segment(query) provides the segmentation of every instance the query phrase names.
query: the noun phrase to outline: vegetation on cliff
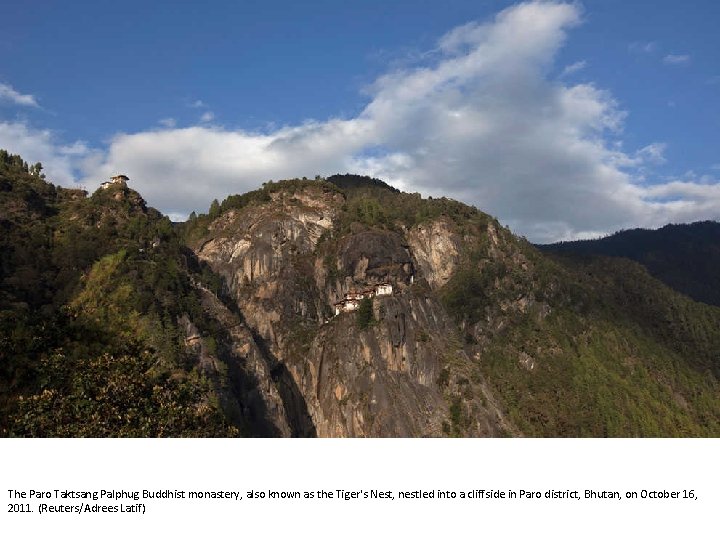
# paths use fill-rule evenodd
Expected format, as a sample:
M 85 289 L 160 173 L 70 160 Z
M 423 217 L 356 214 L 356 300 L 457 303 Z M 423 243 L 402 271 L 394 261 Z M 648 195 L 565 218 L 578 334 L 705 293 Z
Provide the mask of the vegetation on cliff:
M 183 349 L 177 318 L 185 312 L 202 321 L 202 310 L 190 282 L 184 251 L 167 218 L 147 208 L 137 193 L 120 186 L 96 192 L 91 198 L 79 190 L 67 190 L 45 182 L 17 157 L 0 154 L 0 206 L 2 218 L 2 271 L 0 285 L 0 349 L 2 429 L 5 435 L 80 436 L 226 435 L 237 432 L 223 416 L 204 375 L 192 366 Z

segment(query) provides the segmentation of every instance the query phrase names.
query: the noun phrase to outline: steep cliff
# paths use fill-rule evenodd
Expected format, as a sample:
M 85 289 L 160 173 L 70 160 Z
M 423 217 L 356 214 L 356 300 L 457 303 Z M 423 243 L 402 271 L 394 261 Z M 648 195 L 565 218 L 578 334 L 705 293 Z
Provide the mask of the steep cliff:
M 447 280 L 446 267 L 438 271 L 444 246 L 453 244 L 444 237 L 427 239 L 429 247 L 417 257 L 408 238 L 423 238 L 420 227 L 409 234 L 348 219 L 348 197 L 328 183 L 310 182 L 275 186 L 267 200 L 239 208 L 229 208 L 205 226 L 192 245 L 196 255 L 222 277 L 227 293 L 268 348 L 267 354 L 286 369 L 297 387 L 315 433 L 321 436 L 435 436 L 452 433 L 496 435 L 506 429 L 491 406 L 472 406 L 472 420 L 462 423 L 450 413 L 472 392 L 468 378 L 473 369 L 460 341 L 459 329 L 430 289 L 420 283 Z M 368 291 L 383 283 L 392 285 L 392 295 L 374 297 L 372 322 L 364 327 L 358 325 L 355 312 L 336 315 L 333 307 L 349 293 Z M 430 224 L 430 231 L 446 231 L 441 222 Z M 465 386 L 459 385 L 455 379 L 463 379 Z
M 289 414 L 296 435 L 345 436 L 612 435 L 626 434 L 713 433 L 718 429 L 717 377 L 702 370 L 713 370 L 717 360 L 695 363 L 686 354 L 712 356 L 716 336 L 692 337 L 676 326 L 642 326 L 649 313 L 623 309 L 624 295 L 613 298 L 603 281 L 581 269 L 559 265 L 476 209 L 445 199 L 433 200 L 398 192 L 379 181 L 346 175 L 322 181 L 292 181 L 266 185 L 262 190 L 223 203 L 217 216 L 202 216 L 186 227 L 191 249 L 223 280 L 223 290 L 267 349 L 265 355 L 291 379 L 302 414 Z M 358 304 L 343 299 L 370 293 L 381 284 L 392 284 L 392 294 L 371 299 L 371 316 L 359 316 Z M 689 304 L 694 320 L 718 320 L 718 312 Z M 673 345 L 672 328 L 693 344 L 683 352 Z M 612 326 L 611 320 L 617 310 L 623 314 L 623 324 Z M 639 287 L 650 278 L 641 274 L 630 287 Z M 642 374 L 640 386 L 627 379 Z M 671 304 L 686 301 L 668 297 L 662 301 Z M 671 312 L 668 321 L 685 316 Z M 610 266 L 604 276 L 620 271 Z

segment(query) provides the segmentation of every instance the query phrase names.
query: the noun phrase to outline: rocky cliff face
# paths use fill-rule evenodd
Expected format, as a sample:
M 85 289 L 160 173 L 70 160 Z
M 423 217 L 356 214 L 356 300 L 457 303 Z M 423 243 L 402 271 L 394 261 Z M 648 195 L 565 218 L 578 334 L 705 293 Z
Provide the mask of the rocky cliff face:
M 321 436 L 443 436 L 460 429 L 463 434 L 482 435 L 499 435 L 504 429 L 501 418 L 489 407 L 476 408 L 462 425 L 449 414 L 452 407 L 464 407 L 457 381 L 466 381 L 464 375 L 471 364 L 454 338 L 456 331 L 441 306 L 433 299 L 407 292 L 398 296 L 378 299 L 374 305 L 376 324 L 365 330 L 358 331 L 353 315 L 340 316 L 322 328 L 312 345 L 304 363 L 297 366 L 297 375 Z
M 228 309 L 215 294 L 198 284 L 205 313 L 217 324 L 213 339 L 214 347 L 208 347 L 206 339 L 186 314 L 179 321 L 185 335 L 184 342 L 186 350 L 196 358 L 201 370 L 214 382 L 215 389 L 222 402 L 223 409 L 235 425 L 245 426 L 250 433 L 262 436 L 293 436 L 282 397 L 273 379 L 272 366 L 268 365 L 264 355 L 251 331 L 239 316 Z
M 407 237 L 409 245 L 425 278 L 433 289 L 437 289 L 446 284 L 456 269 L 460 259 L 460 252 L 461 238 L 454 232 L 450 223 L 445 218 L 426 224 L 417 225 L 409 231 Z
M 342 194 L 319 186 L 307 186 L 297 193 L 277 192 L 265 203 L 224 213 L 207 226 L 206 233 L 193 247 L 197 256 L 223 278 L 227 293 L 257 337 L 264 345 L 266 358 L 289 377 L 285 383 L 298 390 L 290 407 L 308 412 L 310 423 L 290 426 L 295 435 L 344 436 L 438 436 L 452 434 L 496 435 L 507 430 L 493 406 L 470 405 L 473 390 L 471 362 L 460 343 L 458 328 L 430 290 L 418 284 L 427 280 L 435 289 L 448 281 L 459 258 L 459 237 L 443 219 L 407 232 L 364 227 L 355 223 L 343 230 L 340 223 L 346 200 Z M 335 315 L 333 305 L 350 292 L 367 290 L 380 283 L 392 283 L 393 295 L 373 299 L 373 322 L 363 329 L 357 324 L 355 312 Z
M 710 370 L 712 352 L 717 336 L 693 334 L 683 321 L 692 316 L 704 328 L 719 316 L 665 296 L 635 271 L 632 286 L 611 267 L 580 269 L 557 264 L 478 210 L 447 199 L 424 200 L 359 178 L 340 177 L 341 191 L 323 182 L 282 183 L 249 204 L 231 205 L 204 224 L 191 247 L 223 279 L 226 296 L 241 314 L 271 370 L 281 400 L 289 431 L 295 435 L 342 436 L 480 436 L 650 434 L 674 433 L 679 424 L 686 433 L 714 432 L 694 419 L 692 388 L 703 388 L 697 411 L 704 410 L 717 385 L 714 378 L 706 379 L 696 366 Z M 349 294 L 363 294 L 386 282 L 393 286 L 392 295 L 374 297 L 370 313 L 335 313 L 335 306 Z M 653 291 L 654 300 L 627 307 L 624 298 L 644 298 L 635 289 Z M 654 376 L 638 384 L 630 382 L 637 376 L 636 365 Z M 665 343 L 661 351 L 649 342 Z M 669 310 L 658 320 L 658 309 Z M 632 394 L 630 402 L 618 397 Z

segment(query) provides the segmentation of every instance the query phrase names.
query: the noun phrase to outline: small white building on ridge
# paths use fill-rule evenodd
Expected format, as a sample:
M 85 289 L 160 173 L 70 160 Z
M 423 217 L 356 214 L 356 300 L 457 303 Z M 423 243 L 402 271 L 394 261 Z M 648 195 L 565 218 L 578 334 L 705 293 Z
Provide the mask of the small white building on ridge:
M 103 189 L 107 189 L 113 185 L 117 185 L 126 186 L 126 184 L 129 179 L 126 175 L 121 174 L 110 178 L 110 181 L 102 183 L 100 187 Z

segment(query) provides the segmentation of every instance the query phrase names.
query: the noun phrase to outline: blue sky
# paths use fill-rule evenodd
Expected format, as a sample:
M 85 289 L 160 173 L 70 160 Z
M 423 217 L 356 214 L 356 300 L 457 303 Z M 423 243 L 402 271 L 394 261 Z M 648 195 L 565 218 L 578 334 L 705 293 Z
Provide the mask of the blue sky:
M 50 179 L 65 184 L 77 182 L 92 189 L 110 173 L 126 172 L 150 203 L 175 217 L 206 208 L 212 198 L 251 189 L 270 178 L 354 171 L 379 175 L 406 190 L 456 197 L 500 217 L 516 231 L 538 241 L 588 236 L 623 228 L 720 217 L 720 39 L 716 30 L 720 15 L 717 2 L 587 0 L 581 3 L 484 1 L 309 2 L 261 1 L 195 3 L 171 2 L 29 2 L 4 4 L 0 33 L 0 146 L 44 162 Z

